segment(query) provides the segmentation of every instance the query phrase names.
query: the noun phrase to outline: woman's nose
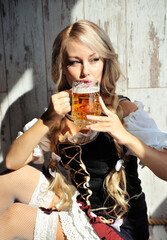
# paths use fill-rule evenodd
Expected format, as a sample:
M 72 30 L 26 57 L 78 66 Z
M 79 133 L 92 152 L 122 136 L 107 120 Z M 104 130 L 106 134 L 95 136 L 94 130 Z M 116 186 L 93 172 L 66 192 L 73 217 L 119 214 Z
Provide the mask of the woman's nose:
M 83 63 L 82 66 L 81 73 L 81 77 L 85 77 L 89 75 L 89 67 L 87 63 Z

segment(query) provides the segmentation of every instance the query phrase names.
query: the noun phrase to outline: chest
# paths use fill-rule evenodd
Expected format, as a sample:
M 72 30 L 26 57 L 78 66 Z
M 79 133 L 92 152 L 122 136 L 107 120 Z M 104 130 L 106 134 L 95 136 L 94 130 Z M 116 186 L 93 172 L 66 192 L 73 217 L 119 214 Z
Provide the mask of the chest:
M 94 140 L 88 143 L 79 145 L 77 144 L 64 143 L 60 143 L 59 142 L 57 151 L 61 158 L 62 163 L 64 167 L 69 169 L 72 171 L 77 171 L 77 169 L 81 168 L 86 171 L 92 176 L 96 175 L 100 177 L 104 176 L 115 167 L 115 165 L 118 159 L 117 151 L 112 137 L 107 134 L 101 133 Z

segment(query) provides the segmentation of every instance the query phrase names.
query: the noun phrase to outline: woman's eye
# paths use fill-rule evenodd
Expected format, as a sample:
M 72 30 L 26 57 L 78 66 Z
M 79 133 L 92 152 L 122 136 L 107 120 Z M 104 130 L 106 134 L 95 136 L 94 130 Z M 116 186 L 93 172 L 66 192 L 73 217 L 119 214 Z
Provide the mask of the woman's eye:
M 76 64 L 81 62 L 78 61 L 70 61 L 70 59 L 67 63 L 68 67 L 69 66 Z
M 99 61 L 100 58 L 93 58 L 92 57 L 91 62 L 95 62 Z

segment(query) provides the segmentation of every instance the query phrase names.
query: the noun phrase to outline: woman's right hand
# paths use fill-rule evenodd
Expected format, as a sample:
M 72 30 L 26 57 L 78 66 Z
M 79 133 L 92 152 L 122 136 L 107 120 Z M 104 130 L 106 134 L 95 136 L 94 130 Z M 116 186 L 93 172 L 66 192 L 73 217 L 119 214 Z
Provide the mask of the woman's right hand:
M 58 93 L 51 96 L 50 104 L 47 110 L 38 120 L 33 126 L 26 131 L 18 138 L 13 142 L 8 152 L 5 160 L 6 162 L 6 167 L 10 169 L 17 169 L 23 166 L 33 160 L 33 150 L 47 133 L 52 126 L 56 123 L 59 125 L 61 120 L 71 109 L 70 102 L 70 97 L 71 93 L 70 89 L 69 91 L 63 91 Z
M 50 102 L 49 106 L 47 110 L 41 117 L 42 121 L 43 119 L 44 124 L 51 126 L 55 123 L 55 121 L 61 120 L 67 113 L 71 111 L 70 99 L 71 91 L 72 90 L 67 90 L 69 91 L 63 91 L 55 94 L 51 96 Z

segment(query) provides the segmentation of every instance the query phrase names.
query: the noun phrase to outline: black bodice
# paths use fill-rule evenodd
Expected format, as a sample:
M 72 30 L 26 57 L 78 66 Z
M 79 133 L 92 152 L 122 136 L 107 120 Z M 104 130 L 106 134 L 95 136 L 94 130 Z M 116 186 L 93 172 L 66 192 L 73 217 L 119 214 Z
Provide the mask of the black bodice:
M 59 143 L 57 146 L 57 151 L 61 158 L 61 163 L 65 168 L 70 169 L 71 177 L 72 182 L 80 193 L 77 201 L 82 201 L 90 204 L 92 209 L 103 208 L 106 197 L 105 191 L 103 187 L 104 180 L 110 171 L 115 168 L 116 163 L 119 158 L 118 157 L 115 145 L 113 139 L 109 134 L 105 133 L 99 133 L 97 137 L 92 141 L 82 145 L 67 143 Z M 137 169 L 137 161 L 136 157 L 131 157 L 128 162 L 125 163 L 125 169 L 127 176 L 127 189 L 130 196 L 131 197 L 141 192 L 140 181 L 138 178 Z M 112 204 L 112 198 L 110 201 L 106 202 L 105 208 Z

